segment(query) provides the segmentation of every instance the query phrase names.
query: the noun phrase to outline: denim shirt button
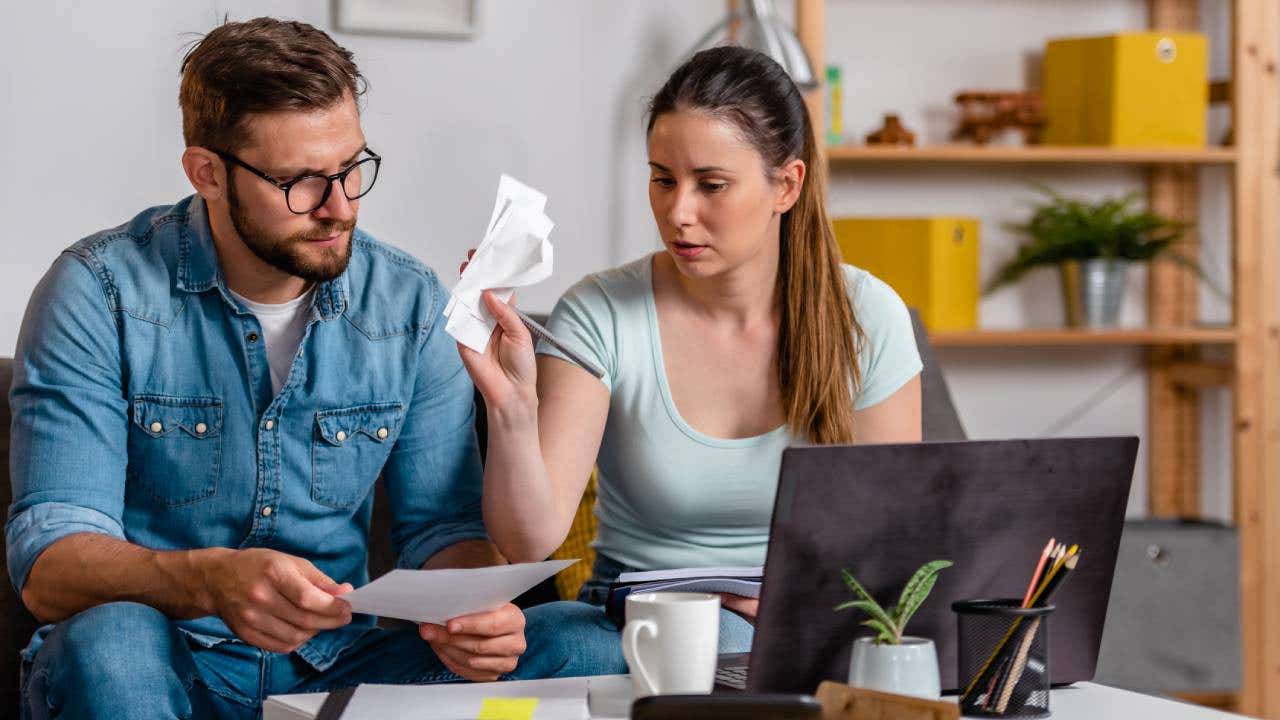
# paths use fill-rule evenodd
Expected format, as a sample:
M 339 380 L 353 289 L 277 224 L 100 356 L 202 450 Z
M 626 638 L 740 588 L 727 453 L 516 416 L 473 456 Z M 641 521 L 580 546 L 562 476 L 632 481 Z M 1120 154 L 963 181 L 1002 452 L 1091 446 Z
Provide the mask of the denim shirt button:
M 255 343 L 259 340 L 259 335 L 255 332 L 251 332 L 246 335 L 246 339 L 250 344 Z
M 270 506 L 262 507 L 261 514 L 265 517 L 269 517 L 272 513 L 272 509 Z
M 162 423 L 156 421 L 151 423 L 150 428 L 151 431 L 157 433 L 161 432 L 163 429 Z
M 338 442 L 344 442 L 348 435 L 343 431 L 339 430 L 336 434 L 335 437 Z
M 385 439 L 389 436 L 389 432 L 387 428 L 383 427 L 378 429 L 377 433 L 378 439 Z
M 274 425 L 274 420 L 268 419 L 265 423 L 265 429 L 269 431 L 273 429 Z
M 205 423 L 201 422 L 196 424 L 195 429 L 197 434 L 204 434 L 208 429 Z

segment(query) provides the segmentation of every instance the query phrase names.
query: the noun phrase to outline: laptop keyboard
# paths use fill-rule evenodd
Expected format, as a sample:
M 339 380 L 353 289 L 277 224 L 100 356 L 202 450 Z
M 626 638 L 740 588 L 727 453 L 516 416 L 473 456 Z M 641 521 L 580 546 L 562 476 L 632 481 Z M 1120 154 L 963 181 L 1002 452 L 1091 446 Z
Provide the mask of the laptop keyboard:
M 715 677 L 715 683 L 721 685 L 732 688 L 741 690 L 745 690 L 746 686 L 748 669 L 746 665 L 718 667 Z

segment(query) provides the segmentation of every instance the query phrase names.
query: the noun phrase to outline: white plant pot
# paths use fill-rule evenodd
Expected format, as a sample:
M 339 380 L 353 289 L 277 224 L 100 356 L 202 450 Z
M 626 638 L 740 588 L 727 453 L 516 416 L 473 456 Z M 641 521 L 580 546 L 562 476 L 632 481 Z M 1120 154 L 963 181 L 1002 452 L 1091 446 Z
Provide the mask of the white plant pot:
M 853 643 L 848 682 L 849 686 L 930 699 L 939 699 L 941 694 L 939 670 L 935 646 L 932 640 L 913 637 L 904 637 L 899 645 L 877 645 L 872 637 L 859 637 Z

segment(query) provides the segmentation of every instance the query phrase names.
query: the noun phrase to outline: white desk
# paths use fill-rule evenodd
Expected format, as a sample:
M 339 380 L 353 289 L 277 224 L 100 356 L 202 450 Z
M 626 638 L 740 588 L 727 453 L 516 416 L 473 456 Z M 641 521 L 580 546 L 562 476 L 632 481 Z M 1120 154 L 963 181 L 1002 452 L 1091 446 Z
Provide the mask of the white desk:
M 1243 716 L 1090 683 L 1081 683 L 1075 686 L 1052 691 L 1050 705 L 1052 720 L 1226 720 Z M 589 697 L 591 717 L 595 720 L 624 720 L 628 718 L 631 700 L 631 684 L 628 676 L 616 675 L 591 678 Z M 264 708 L 264 720 L 313 720 L 324 699 L 324 694 L 276 696 L 269 698 Z M 406 718 L 413 717 L 413 707 L 408 707 L 405 713 Z

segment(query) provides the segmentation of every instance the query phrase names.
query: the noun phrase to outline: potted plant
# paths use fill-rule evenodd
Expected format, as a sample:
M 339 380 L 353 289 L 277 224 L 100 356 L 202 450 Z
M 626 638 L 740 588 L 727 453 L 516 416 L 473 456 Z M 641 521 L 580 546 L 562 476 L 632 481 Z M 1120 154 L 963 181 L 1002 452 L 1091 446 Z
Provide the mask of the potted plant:
M 940 698 L 940 683 L 936 650 L 932 639 L 905 636 L 905 629 L 908 622 L 925 601 L 936 583 L 938 572 L 952 565 L 949 560 L 934 560 L 921 566 L 906 584 L 896 605 L 886 610 L 873 598 L 848 570 L 842 570 L 843 580 L 856 597 L 835 607 L 837 611 L 852 608 L 860 610 L 870 616 L 860 624 L 872 629 L 876 634 L 854 639 L 848 682 L 851 686 L 934 699 Z
M 1035 207 L 1029 222 L 1008 226 L 1012 230 L 1028 237 L 1029 241 L 1020 246 L 1015 256 L 1001 267 L 985 289 L 985 294 L 1021 278 L 1030 270 L 1045 266 L 1060 267 L 1068 327 L 1114 327 L 1117 323 L 1129 268 L 1134 262 L 1148 262 L 1158 257 L 1166 257 L 1192 270 L 1202 280 L 1206 278 L 1196 263 L 1172 251 L 1172 247 L 1185 231 L 1186 225 L 1136 207 L 1138 196 L 1133 195 L 1091 203 L 1065 197 L 1048 188 L 1040 188 L 1048 199 Z

